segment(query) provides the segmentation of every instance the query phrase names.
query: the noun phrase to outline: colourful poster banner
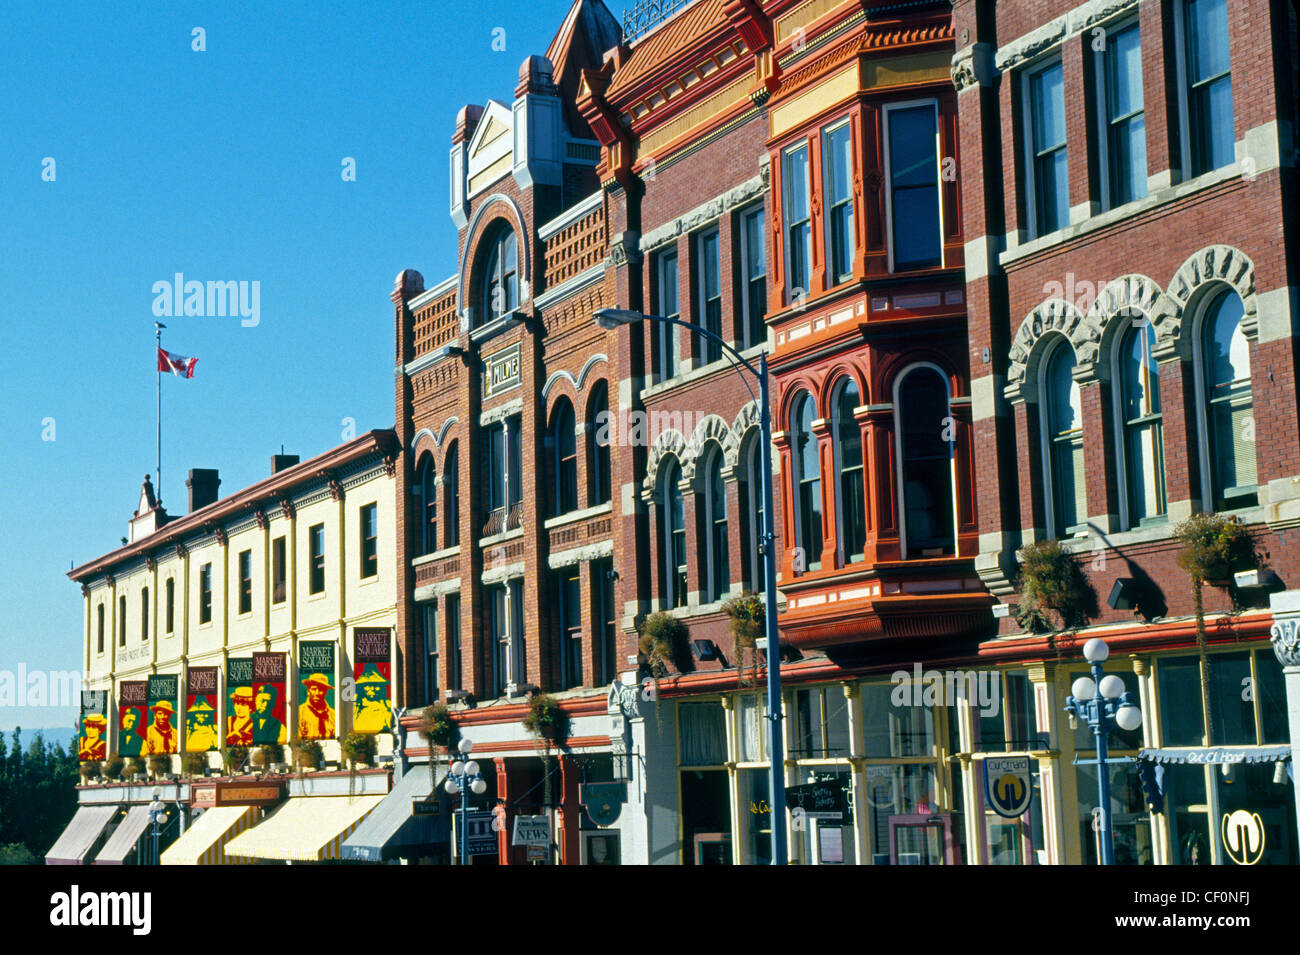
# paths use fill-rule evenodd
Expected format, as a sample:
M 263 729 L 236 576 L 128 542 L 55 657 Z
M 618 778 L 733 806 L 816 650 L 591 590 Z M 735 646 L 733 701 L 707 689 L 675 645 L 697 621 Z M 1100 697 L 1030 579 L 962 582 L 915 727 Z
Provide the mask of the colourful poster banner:
M 390 691 L 391 683 L 391 631 L 387 628 L 356 628 L 354 632 L 354 671 L 353 730 L 358 733 L 373 734 L 392 731 L 392 715 Z
M 147 678 L 147 696 L 151 722 L 145 735 L 145 752 L 149 755 L 168 755 L 177 753 L 179 749 L 177 728 L 173 723 L 179 692 L 179 677 L 175 674 L 162 675 L 154 674 Z
M 107 759 L 107 692 L 102 690 L 82 690 L 81 695 L 78 740 L 78 758 L 84 761 L 97 761 Z
M 287 741 L 285 714 L 286 660 L 284 653 L 267 653 L 253 654 L 254 711 L 252 717 L 252 741 L 255 745 L 282 744 Z
M 335 645 L 331 642 L 302 642 L 299 646 L 299 663 L 300 703 L 298 709 L 298 735 L 300 739 L 330 739 L 335 737 L 337 729 L 336 714 L 336 694 L 333 682 L 335 667 Z
M 227 662 L 227 698 L 225 730 L 225 746 L 252 746 L 252 715 L 254 703 L 253 680 L 253 658 L 229 658 Z
M 139 757 L 145 754 L 145 734 L 150 723 L 147 707 L 147 682 L 142 681 L 125 681 L 120 684 L 118 704 L 119 713 L 117 753 L 123 757 Z
M 218 682 L 217 666 L 187 669 L 185 751 L 192 753 L 210 752 L 219 748 L 217 716 Z

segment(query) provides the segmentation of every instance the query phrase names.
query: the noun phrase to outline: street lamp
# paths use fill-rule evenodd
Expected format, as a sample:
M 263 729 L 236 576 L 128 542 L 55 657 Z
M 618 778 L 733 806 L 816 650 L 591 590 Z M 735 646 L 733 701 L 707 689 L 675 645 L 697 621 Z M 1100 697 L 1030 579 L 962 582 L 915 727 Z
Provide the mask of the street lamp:
M 482 795 L 486 790 L 486 783 L 481 776 L 479 764 L 473 759 L 466 760 L 473 748 L 473 743 L 467 738 L 462 737 L 457 746 L 460 756 L 451 765 L 444 787 L 446 792 L 453 796 L 459 794 L 461 798 L 459 865 L 467 865 L 467 836 L 466 825 L 468 809 L 468 798 L 470 790 L 476 795 Z
M 737 370 L 746 370 L 757 379 L 760 391 L 757 400 L 760 417 L 760 449 L 763 514 L 761 545 L 764 558 L 765 614 L 770 771 L 769 786 L 772 821 L 772 865 L 787 864 L 787 846 L 784 819 L 785 792 L 781 724 L 782 715 L 779 636 L 776 619 L 777 615 L 775 541 L 773 529 L 773 468 L 771 455 L 770 379 L 765 351 L 759 353 L 757 367 L 719 336 L 704 327 L 681 320 L 629 310 L 598 309 L 593 316 L 600 327 L 610 329 L 644 320 L 680 326 L 717 344 L 737 365 Z M 742 377 L 742 381 L 753 398 L 752 391 Z
M 148 808 L 152 826 L 153 864 L 160 864 L 159 844 L 161 833 L 161 828 L 168 816 L 165 805 L 161 800 L 161 788 L 154 788 L 152 795 L 153 799 Z
M 1137 730 L 1142 724 L 1142 712 L 1130 693 L 1125 691 L 1123 680 L 1115 674 L 1103 674 L 1102 663 L 1108 658 L 1109 650 L 1105 642 L 1098 638 L 1091 638 L 1083 646 L 1083 656 L 1091 666 L 1092 676 L 1081 676 L 1074 681 L 1064 709 L 1071 717 L 1084 719 L 1092 728 L 1096 741 L 1097 760 L 1075 760 L 1080 765 L 1095 764 L 1098 768 L 1099 805 L 1101 844 L 1101 865 L 1114 865 L 1113 826 L 1110 811 L 1109 763 L 1127 762 L 1123 759 L 1108 759 L 1108 736 L 1114 727 L 1127 731 Z

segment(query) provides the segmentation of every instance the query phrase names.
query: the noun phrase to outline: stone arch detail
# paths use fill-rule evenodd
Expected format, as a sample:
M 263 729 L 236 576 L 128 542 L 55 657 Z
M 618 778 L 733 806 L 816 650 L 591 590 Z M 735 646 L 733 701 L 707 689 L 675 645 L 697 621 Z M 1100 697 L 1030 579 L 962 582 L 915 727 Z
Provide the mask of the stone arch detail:
M 1014 337 L 1009 356 L 1010 360 L 1004 394 L 1007 399 L 1013 402 L 1037 400 L 1035 375 L 1031 373 L 1042 353 L 1041 346 L 1054 332 L 1064 335 L 1074 345 L 1078 362 L 1083 365 L 1086 353 L 1095 360 L 1097 345 L 1087 348 L 1090 343 L 1084 333 L 1086 315 L 1073 304 L 1058 298 L 1051 298 L 1044 301 L 1027 315 Z
M 683 472 L 683 480 L 694 483 L 698 459 L 708 441 L 715 441 L 723 451 L 725 467 L 725 451 L 729 428 L 726 420 L 715 414 L 709 414 L 697 424 L 685 449 L 685 456 L 682 462 Z
M 1166 304 L 1166 295 L 1160 285 L 1147 276 L 1135 273 L 1117 277 L 1101 289 L 1088 311 L 1084 333 L 1087 345 L 1086 350 L 1078 349 L 1079 365 L 1074 375 L 1080 382 L 1108 378 L 1108 357 L 1114 336 L 1126 313 L 1132 311 L 1142 312 L 1152 323 L 1157 345 L 1154 354 L 1157 359 L 1170 353 L 1173 343 L 1178 337 L 1179 319 L 1173 318 Z
M 1226 284 L 1240 296 L 1244 309 L 1241 327 L 1248 339 L 1255 340 L 1258 333 L 1258 308 L 1253 261 L 1238 249 L 1225 245 L 1212 245 L 1199 250 L 1187 259 L 1176 272 L 1153 320 L 1157 322 L 1157 354 L 1176 354 L 1181 360 L 1190 360 L 1192 356 L 1191 335 L 1181 335 L 1182 326 L 1196 308 L 1203 293 L 1214 285 Z M 1161 320 L 1169 330 L 1167 343 L 1161 339 Z
M 735 469 L 738 465 L 742 444 L 749 429 L 759 427 L 760 423 L 760 415 L 757 403 L 752 400 L 742 407 L 728 430 L 727 437 L 723 444 L 723 450 L 726 468 Z
M 675 456 L 682 465 L 684 476 L 686 465 L 685 456 L 686 440 L 680 432 L 674 429 L 666 429 L 657 436 L 647 455 L 647 467 L 642 489 L 642 499 L 648 503 L 653 500 L 658 481 L 658 472 L 662 459 L 669 455 Z

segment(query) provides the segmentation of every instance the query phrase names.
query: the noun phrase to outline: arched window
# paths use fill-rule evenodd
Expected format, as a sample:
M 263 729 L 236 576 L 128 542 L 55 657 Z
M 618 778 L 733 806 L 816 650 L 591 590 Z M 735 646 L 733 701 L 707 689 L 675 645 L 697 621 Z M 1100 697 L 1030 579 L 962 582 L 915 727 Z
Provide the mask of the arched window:
M 760 456 L 761 445 L 758 429 L 751 429 L 748 437 L 743 444 L 740 459 L 742 466 L 742 477 L 739 486 L 744 535 L 743 545 L 745 558 L 744 581 L 747 590 L 757 593 L 764 590 L 765 559 L 762 550 L 763 517 L 762 462 Z
M 515 233 L 508 223 L 502 221 L 485 236 L 484 268 L 482 274 L 482 290 L 480 306 L 481 322 L 487 322 L 506 314 L 518 306 L 518 257 Z
M 1043 425 L 1043 464 L 1048 497 L 1049 533 L 1052 537 L 1065 537 L 1086 522 L 1086 491 L 1080 389 L 1072 374 L 1077 362 L 1073 347 L 1064 339 L 1057 336 L 1044 362 L 1040 391 L 1041 398 L 1040 415 Z
M 838 475 L 838 496 L 837 519 L 842 561 L 846 563 L 863 560 L 865 546 L 865 499 L 863 453 L 860 426 L 854 417 L 854 410 L 861 403 L 857 384 L 851 379 L 846 379 L 837 389 L 833 400 L 835 449 L 835 464 Z
M 609 418 L 608 385 L 602 380 L 595 385 L 589 407 L 587 432 L 589 497 L 589 507 L 603 504 L 611 501 L 610 453 L 609 448 L 611 425 Z
M 1202 318 L 1198 385 L 1200 391 L 1203 474 L 1203 492 L 1215 510 L 1253 506 L 1258 503 L 1251 373 L 1248 342 L 1241 328 L 1245 305 L 1235 291 L 1225 289 L 1211 301 Z
M 817 436 L 813 432 L 813 422 L 816 416 L 815 406 L 812 396 L 806 393 L 795 400 L 791 420 L 796 491 L 796 545 L 803 550 L 802 565 L 808 569 L 820 569 L 822 545 L 822 521 L 821 478 Z
M 676 458 L 669 458 L 664 462 L 659 497 L 663 538 L 661 542 L 661 578 L 664 582 L 664 603 L 667 608 L 686 606 L 687 569 L 686 564 L 686 539 L 683 495 L 680 486 L 682 471 Z
M 416 484 L 421 503 L 420 530 L 420 555 L 432 553 L 437 549 L 437 537 L 436 478 L 432 456 L 426 453 L 421 457 L 417 469 Z
M 1152 323 L 1144 317 L 1138 317 L 1123 330 L 1116 356 L 1117 409 L 1125 500 L 1127 526 L 1131 528 L 1165 514 L 1166 504 L 1161 406 L 1160 401 L 1158 367 L 1152 355 L 1156 340 Z
M 444 459 L 444 479 L 446 487 L 445 498 L 444 533 L 444 547 L 456 546 L 459 542 L 459 480 L 458 445 L 454 440 L 450 445 Z
M 952 471 L 954 423 L 949 406 L 948 380 L 934 365 L 918 365 L 905 372 L 896 386 L 895 415 L 900 448 L 899 465 L 902 494 L 902 533 L 905 558 L 935 557 L 955 553 L 953 476 Z
M 704 551 L 706 559 L 706 579 L 708 587 L 708 601 L 721 600 L 730 587 L 729 547 L 726 489 L 722 474 L 723 454 L 715 444 L 707 459 L 703 473 L 703 515 L 707 546 Z
M 568 398 L 560 398 L 552 414 L 551 431 L 548 442 L 553 450 L 553 470 L 555 482 L 553 504 L 555 515 L 567 514 L 577 508 L 577 459 L 574 410 Z

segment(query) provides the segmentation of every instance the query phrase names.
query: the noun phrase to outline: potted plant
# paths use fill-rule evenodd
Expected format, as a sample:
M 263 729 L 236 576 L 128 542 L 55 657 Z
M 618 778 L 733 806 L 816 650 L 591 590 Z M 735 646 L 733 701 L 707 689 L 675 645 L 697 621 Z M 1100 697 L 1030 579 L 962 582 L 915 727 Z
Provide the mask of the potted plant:
M 232 776 L 239 774 L 248 758 L 248 748 L 244 746 L 232 745 L 222 749 L 221 753 L 226 772 Z
M 645 658 L 651 675 L 657 680 L 668 675 L 670 666 L 681 672 L 688 631 L 686 626 L 677 617 L 661 610 L 644 618 L 639 629 L 638 649 Z
M 266 771 L 274 771 L 275 767 L 284 763 L 285 759 L 284 746 L 279 743 L 267 743 L 261 745 L 258 749 L 262 756 L 262 765 Z
M 418 727 L 418 731 L 429 748 L 429 763 L 431 778 L 435 783 L 440 749 L 450 753 L 459 741 L 460 733 L 459 728 L 452 718 L 450 709 L 444 704 L 432 704 L 422 711 Z
M 102 773 L 104 778 L 111 781 L 116 781 L 122 778 L 125 768 L 125 761 L 121 755 L 115 755 L 102 762 Z
M 528 705 L 528 711 L 521 722 L 524 728 L 548 743 L 554 742 L 561 745 L 567 737 L 567 717 L 556 698 L 549 694 L 538 693 L 531 696 Z
M 181 758 L 182 771 L 186 776 L 196 777 L 205 775 L 209 765 L 207 752 L 185 752 Z
M 171 772 L 171 756 L 164 754 L 152 754 L 148 760 L 148 766 L 149 772 L 154 780 L 159 780 Z
M 738 681 L 740 685 L 751 685 L 756 681 L 758 664 L 757 641 L 765 631 L 765 604 L 762 596 L 747 591 L 723 604 L 722 610 L 728 616 L 737 658 Z M 747 681 L 746 672 L 750 675 Z
M 1205 584 L 1228 587 L 1235 606 L 1237 601 L 1231 578 L 1234 572 L 1257 566 L 1254 544 L 1245 526 L 1237 519 L 1214 514 L 1196 513 L 1176 527 L 1175 535 L 1182 545 L 1177 562 L 1191 579 L 1196 626 L 1197 648 L 1203 659 L 1206 651 L 1206 634 L 1204 620 L 1203 589 Z M 1203 692 L 1208 693 L 1208 673 L 1203 661 L 1201 668 Z
M 1016 583 L 1019 596 L 1016 620 L 1025 630 L 1036 633 L 1054 632 L 1084 625 L 1096 601 L 1095 595 L 1075 556 L 1063 548 L 1058 540 L 1034 542 L 1019 551 L 1020 567 Z M 1051 614 L 1056 614 L 1060 625 L 1053 621 Z
M 300 740 L 293 744 L 295 763 L 300 772 L 306 770 L 314 771 L 320 768 L 324 760 L 323 749 L 319 741 L 315 740 Z
M 80 761 L 79 770 L 83 785 L 88 784 L 92 781 L 100 777 L 101 770 L 100 763 L 96 761 Z
M 352 732 L 343 737 L 340 743 L 342 759 L 346 761 L 353 772 L 361 768 L 366 768 L 374 762 L 377 746 L 376 737 L 372 734 L 367 734 Z
M 126 758 L 123 762 L 121 772 L 121 776 L 124 781 L 134 781 L 141 770 L 140 758 Z

